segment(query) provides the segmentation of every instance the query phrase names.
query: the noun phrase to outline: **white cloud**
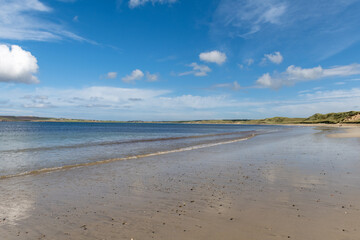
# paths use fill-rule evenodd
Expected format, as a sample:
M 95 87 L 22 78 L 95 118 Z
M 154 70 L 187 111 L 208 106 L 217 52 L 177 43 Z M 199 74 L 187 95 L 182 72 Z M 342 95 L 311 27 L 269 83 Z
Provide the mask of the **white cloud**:
M 77 89 L 61 89 L 49 88 L 21 89 L 15 88 L 8 90 L 0 89 L 0 96 L 5 99 L 11 99 L 7 106 L 12 106 L 10 110 L 0 106 L 0 113 L 11 113 L 21 109 L 21 115 L 25 112 L 29 115 L 79 118 L 102 119 L 116 119 L 129 120 L 138 119 L 147 120 L 190 119 L 209 118 L 214 117 L 214 109 L 218 109 L 222 111 L 226 108 L 237 107 L 244 104 L 236 101 L 225 95 L 207 96 L 198 96 L 189 94 L 173 96 L 166 96 L 172 92 L 165 90 L 156 90 L 146 89 L 94 86 L 92 87 Z M 88 108 L 92 108 L 91 112 Z M 222 117 L 221 113 L 218 117 Z
M 312 68 L 308 68 L 306 69 L 292 65 L 287 68 L 286 71 L 279 74 L 275 74 L 272 76 L 268 73 L 262 75 L 256 82 L 258 86 L 265 87 L 273 88 L 277 89 L 283 86 L 289 86 L 293 85 L 298 82 L 308 81 L 312 80 L 316 80 L 328 77 L 339 77 L 356 75 L 360 75 L 360 64 L 355 63 L 350 65 L 340 66 L 335 66 L 330 68 L 324 69 L 320 66 Z
M 122 82 L 123 81 L 127 83 L 130 83 L 136 81 L 134 80 L 139 80 L 143 78 L 144 77 L 144 73 L 140 70 L 138 69 L 134 69 L 136 70 L 133 70 L 131 74 L 126 76 L 122 78 Z
M 155 3 L 164 4 L 169 4 L 174 3 L 178 0 L 129 0 L 128 4 L 130 8 L 134 8 L 145 5 L 146 3 L 150 2 L 154 5 Z
M 273 111 L 284 116 L 293 116 L 306 117 L 314 114 L 315 113 L 324 113 L 335 112 L 354 111 L 352 110 L 359 111 L 360 109 L 360 88 L 354 88 L 352 89 L 343 89 L 327 91 L 318 91 L 314 93 L 308 94 L 304 94 L 300 95 L 301 99 L 294 101 L 281 103 L 277 106 L 271 109 Z
M 285 47 L 289 49 L 295 49 L 299 47 L 299 41 L 302 48 L 307 50 L 303 54 L 310 58 L 318 60 L 323 60 L 332 56 L 346 49 L 354 46 L 360 39 L 360 21 L 354 17 L 359 11 L 359 0 L 325 1 L 302 1 L 301 4 L 297 1 L 287 0 L 218 0 L 219 4 L 214 13 L 210 27 L 211 34 L 216 35 L 216 37 L 229 37 L 233 38 L 240 37 L 251 39 L 251 44 L 247 52 L 252 54 L 261 52 L 275 45 Z M 245 54 L 248 49 L 244 49 Z
M 360 64 L 355 63 L 353 64 L 342 66 L 335 66 L 331 68 L 327 69 L 324 70 L 324 76 L 347 76 L 356 75 L 360 74 Z
M 235 82 L 229 83 L 217 84 L 212 87 L 215 88 L 226 88 L 237 91 L 238 90 L 240 90 L 242 88 L 238 82 L 237 81 L 233 81 Z
M 52 106 L 45 103 L 30 103 L 28 104 L 24 104 L 23 107 L 26 108 L 47 108 L 52 107 Z
M 311 101 L 320 100 L 331 100 L 340 99 L 355 98 L 360 98 L 360 88 L 351 88 L 353 89 L 346 90 L 342 89 L 338 90 L 322 91 L 317 91 L 313 93 L 302 94 L 301 96 L 303 96 L 307 99 Z M 358 105 L 360 105 L 360 102 L 357 102 Z
M 109 79 L 115 79 L 116 78 L 118 73 L 116 72 L 109 72 L 106 74 L 106 78 Z
M 269 73 L 265 73 L 267 74 L 264 74 L 259 78 L 258 79 L 256 82 L 258 84 L 265 87 L 273 87 L 274 84 L 272 79 Z
M 235 99 L 227 95 L 220 95 L 200 96 L 187 94 L 174 96 L 173 92 L 166 90 L 155 90 L 147 89 L 94 86 L 80 89 L 71 88 L 69 89 L 47 88 L 23 89 L 17 88 L 0 89 L 0 97 L 7 100 L 0 107 L 0 113 L 10 115 L 27 115 L 77 118 L 126 120 L 166 120 L 232 118 L 260 118 L 276 116 L 302 117 L 309 116 L 317 112 L 336 112 L 352 110 L 360 110 L 360 88 L 346 89 L 341 89 L 330 91 L 317 91 L 313 89 L 307 94 L 303 94 L 289 98 L 275 101 L 266 99 L 262 101 L 246 98 Z M 234 115 L 234 109 L 241 109 L 241 115 Z
M 266 59 L 272 62 L 272 63 L 279 64 L 283 61 L 283 57 L 280 52 L 275 52 L 272 54 L 267 54 L 263 55 L 265 56 L 265 60 Z
M 248 59 L 246 59 L 245 62 L 248 66 L 250 66 L 254 63 L 254 59 L 250 58 Z
M 235 90 L 240 90 L 241 89 L 241 85 L 236 81 L 233 82 L 233 87 L 231 87 Z
M 24 83 L 31 84 L 35 83 L 39 83 L 38 78 L 33 74 L 36 74 L 38 70 L 37 59 L 29 52 L 16 45 L 9 46 L 1 44 L 0 47 L 0 82 Z
M 195 76 L 201 77 L 203 76 L 207 76 L 208 73 L 212 71 L 211 70 L 208 66 L 204 65 L 200 65 L 195 62 L 187 66 L 194 68 L 192 69 L 194 70 L 190 71 L 181 73 L 178 75 L 181 76 L 193 74 Z
M 286 13 L 287 7 L 287 3 L 271 0 L 221 0 L 215 12 L 213 26 L 212 24 L 213 31 L 223 32 L 224 30 L 233 37 L 235 36 L 247 38 L 248 36 L 260 31 L 265 24 L 271 24 L 278 25 L 282 24 L 282 16 Z
M 199 56 L 200 60 L 208 62 L 217 63 L 219 65 L 223 64 L 226 60 L 227 58 L 226 54 L 216 50 L 213 51 L 200 53 Z
M 67 38 L 82 41 L 87 40 L 67 30 L 61 25 L 47 20 L 43 17 L 45 14 L 49 14 L 53 12 L 51 8 L 42 3 L 38 0 L 0 0 L 0 39 L 27 40 L 43 41 L 56 40 Z
M 244 69 L 246 66 L 246 69 L 254 63 L 254 59 L 250 58 L 246 59 L 242 62 L 245 64 L 237 64 L 240 69 Z
M 50 97 L 43 95 L 30 95 L 30 94 L 22 97 L 22 99 L 25 99 L 25 102 L 21 105 L 25 108 L 50 108 L 55 107 L 50 103 L 49 98 Z
M 174 97 L 161 97 L 160 99 L 162 102 L 162 108 L 166 108 L 169 109 L 173 107 L 175 109 L 181 110 L 186 109 L 212 109 L 224 107 L 230 107 L 236 105 L 234 102 L 230 101 L 227 96 L 222 95 L 218 96 L 196 96 L 188 94 L 187 95 L 183 95 Z
M 158 80 L 159 76 L 159 74 L 152 74 L 148 72 L 146 72 L 146 75 L 147 81 L 152 82 L 154 82 Z
M 231 83 L 222 83 L 214 85 L 213 88 L 227 88 L 232 90 L 237 91 L 243 88 L 240 85 L 237 81 L 235 81 Z
M 345 82 L 338 82 L 334 83 L 334 85 L 343 85 L 347 83 Z

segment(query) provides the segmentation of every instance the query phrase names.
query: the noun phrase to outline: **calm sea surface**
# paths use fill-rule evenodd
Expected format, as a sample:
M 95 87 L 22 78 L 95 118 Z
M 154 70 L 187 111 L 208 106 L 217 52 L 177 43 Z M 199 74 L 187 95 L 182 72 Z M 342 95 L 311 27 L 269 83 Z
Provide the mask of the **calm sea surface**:
M 222 125 L 172 124 L 126 123 L 52 123 L 18 122 L 0 122 L 0 177 L 17 174 L 40 169 L 57 167 L 99 161 L 108 159 L 125 157 L 171 150 L 181 148 L 226 141 L 243 138 L 252 134 L 276 131 L 285 127 L 242 125 Z

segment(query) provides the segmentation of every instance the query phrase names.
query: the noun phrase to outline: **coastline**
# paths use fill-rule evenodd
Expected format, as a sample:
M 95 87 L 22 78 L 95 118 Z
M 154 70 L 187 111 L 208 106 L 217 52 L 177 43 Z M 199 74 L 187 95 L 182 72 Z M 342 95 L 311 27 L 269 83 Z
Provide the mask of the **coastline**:
M 17 239 L 189 239 L 275 239 L 354 239 L 359 235 L 360 228 L 358 221 L 360 217 L 360 190 L 357 186 L 360 174 L 358 158 L 359 154 L 358 141 L 350 138 L 329 138 L 325 136 L 336 129 L 320 131 L 313 128 L 289 128 L 289 130 L 256 136 L 248 140 L 188 151 L 178 152 L 127 161 L 119 161 L 106 164 L 1 180 L 0 209 L 0 235 L 8 240 Z
M 360 111 L 349 111 L 347 112 L 343 112 L 323 114 L 317 113 L 307 118 L 303 118 L 275 117 L 260 119 L 229 119 L 207 120 L 193 120 L 171 121 L 148 121 L 138 120 L 124 121 L 102 120 L 76 119 L 62 118 L 45 117 L 27 116 L 0 116 L 0 122 L 39 122 L 80 123 L 149 123 L 172 124 L 233 124 L 256 125 L 326 125 L 360 125 Z
M 243 125 L 266 126 L 302 126 L 317 127 L 315 126 L 324 127 L 360 127 L 360 123 L 257 123 L 235 122 L 213 122 L 209 121 L 209 122 L 203 121 L 205 122 L 179 121 L 114 121 L 92 120 L 82 120 L 78 121 L 74 120 L 68 121 L 59 121 L 55 120 L 45 121 L 41 120 L 23 121 L 0 121 L 1 122 L 6 123 L 10 122 L 29 123 L 122 123 L 135 124 L 139 123 L 144 124 L 211 124 L 215 125 L 219 124 L 226 125 Z

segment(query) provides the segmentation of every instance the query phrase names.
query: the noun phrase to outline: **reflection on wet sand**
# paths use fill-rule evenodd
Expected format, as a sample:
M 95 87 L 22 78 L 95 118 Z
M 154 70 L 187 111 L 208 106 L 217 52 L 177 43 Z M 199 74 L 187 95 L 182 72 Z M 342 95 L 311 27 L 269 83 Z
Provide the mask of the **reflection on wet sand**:
M 28 198 L 30 197 L 28 196 L 21 195 L 9 196 L 4 196 L 4 195 L 1 197 L 6 197 L 6 199 L 2 199 L 0 203 L 0 216 L 2 217 L 1 221 L 4 223 L 12 225 L 19 225 L 19 222 L 26 219 L 30 217 L 31 211 L 34 205 L 34 201 Z
M 28 200 L 28 207 L 22 206 L 23 218 L 16 219 L 16 225 L 4 221 L 0 222 L 0 235 L 8 239 L 173 239 L 326 239 L 357 239 L 360 234 L 360 190 L 358 186 L 360 178 L 360 165 L 358 142 L 353 139 L 341 139 L 327 138 L 326 133 L 308 128 L 295 128 L 289 131 L 257 136 L 247 141 L 155 156 L 145 158 L 55 172 L 31 176 L 0 180 L 1 192 L 7 192 L 6 196 L 1 196 L 1 207 L 13 206 L 10 202 L 22 204 Z M 11 211 L 1 211 L 7 219 Z

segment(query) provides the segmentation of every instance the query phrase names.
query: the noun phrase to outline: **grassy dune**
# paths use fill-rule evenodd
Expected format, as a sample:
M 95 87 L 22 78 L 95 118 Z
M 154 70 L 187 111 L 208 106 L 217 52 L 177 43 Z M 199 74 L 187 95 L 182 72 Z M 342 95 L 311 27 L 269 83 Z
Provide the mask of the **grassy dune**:
M 356 111 L 351 111 L 349 112 L 332 113 L 324 114 L 318 114 L 320 113 L 315 114 L 308 118 L 303 121 L 305 123 L 327 123 L 331 124 L 344 123 L 360 123 L 360 112 Z

